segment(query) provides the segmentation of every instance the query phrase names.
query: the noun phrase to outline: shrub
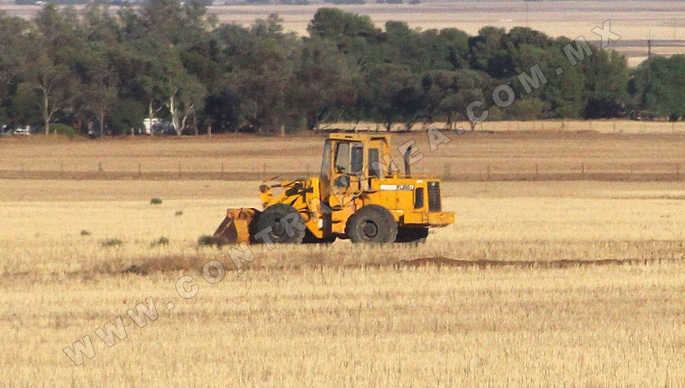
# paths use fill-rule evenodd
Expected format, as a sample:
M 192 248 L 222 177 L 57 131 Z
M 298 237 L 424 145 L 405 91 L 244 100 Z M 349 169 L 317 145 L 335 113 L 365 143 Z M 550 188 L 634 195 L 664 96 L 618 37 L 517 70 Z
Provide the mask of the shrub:
M 85 237 L 86 236 L 90 236 L 91 234 L 92 233 L 87 230 L 83 229 L 82 231 L 81 229 L 80 235 Z
M 181 216 L 183 215 L 183 211 L 176 211 L 175 214 L 175 216 Z
M 162 204 L 162 199 L 158 198 L 153 198 L 150 200 L 150 204 L 154 205 L 158 205 Z
M 102 241 L 101 244 L 104 247 L 113 247 L 118 246 L 122 244 L 122 241 L 118 239 L 114 238 L 112 239 L 107 239 Z
M 198 240 L 198 245 L 203 246 L 210 246 L 215 244 L 215 241 L 213 237 L 209 235 L 202 235 Z
M 72 139 L 80 135 L 73 127 L 68 125 L 56 123 L 51 123 L 50 126 L 51 133 L 68 137 L 68 138 Z M 40 133 L 44 133 L 44 127 L 43 127 Z
M 159 239 L 151 243 L 150 246 L 151 248 L 159 246 L 164 246 L 169 244 L 169 239 L 165 237 L 160 237 Z

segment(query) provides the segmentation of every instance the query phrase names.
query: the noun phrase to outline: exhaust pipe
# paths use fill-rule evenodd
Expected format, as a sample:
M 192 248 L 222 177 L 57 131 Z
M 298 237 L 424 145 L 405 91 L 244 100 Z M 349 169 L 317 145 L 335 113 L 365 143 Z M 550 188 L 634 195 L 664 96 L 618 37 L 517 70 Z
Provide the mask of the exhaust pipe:
M 405 175 L 409 177 L 410 175 L 411 177 L 411 167 L 410 163 L 409 163 L 414 145 L 412 143 L 406 150 L 404 156 L 403 154 L 404 163 Z

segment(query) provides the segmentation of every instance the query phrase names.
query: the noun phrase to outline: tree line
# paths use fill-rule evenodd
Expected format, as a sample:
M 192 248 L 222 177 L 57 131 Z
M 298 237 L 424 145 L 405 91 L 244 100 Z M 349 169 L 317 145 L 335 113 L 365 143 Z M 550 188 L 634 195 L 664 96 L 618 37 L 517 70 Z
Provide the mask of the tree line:
M 175 134 L 191 134 L 248 131 L 265 134 L 319 128 L 323 123 L 342 121 L 374 121 L 388 129 L 398 122 L 409 128 L 419 123 L 444 122 L 451 126 L 455 121 L 467 119 L 466 107 L 475 100 L 484 101 L 491 119 L 595 118 L 616 117 L 635 111 L 648 111 L 677 120 L 685 115 L 681 95 L 685 81 L 685 57 L 657 58 L 631 72 L 623 56 L 588 45 L 590 52 L 578 66 L 571 66 L 561 48 L 575 42 L 566 38 L 552 38 L 528 28 L 517 27 L 509 30 L 486 26 L 474 37 L 456 28 L 417 30 L 403 22 L 391 21 L 378 29 L 370 18 L 330 8 L 319 9 L 308 26 L 308 36 L 300 37 L 285 30 L 276 14 L 246 27 L 234 24 L 219 24 L 200 1 L 150 0 L 139 7 L 123 6 L 115 11 L 93 2 L 80 11 L 46 4 L 32 22 L 0 13 L 0 122 L 20 124 L 39 123 L 46 134 L 58 123 L 69 126 L 84 134 L 94 124 L 112 134 L 126 134 L 142 127 L 143 119 L 166 118 Z M 545 84 L 529 93 L 517 75 L 530 72 L 535 64 L 548 76 Z M 512 105 L 502 109 L 493 104 L 492 91 L 508 83 L 518 96 Z M 564 68 L 564 76 L 552 76 L 557 68 Z

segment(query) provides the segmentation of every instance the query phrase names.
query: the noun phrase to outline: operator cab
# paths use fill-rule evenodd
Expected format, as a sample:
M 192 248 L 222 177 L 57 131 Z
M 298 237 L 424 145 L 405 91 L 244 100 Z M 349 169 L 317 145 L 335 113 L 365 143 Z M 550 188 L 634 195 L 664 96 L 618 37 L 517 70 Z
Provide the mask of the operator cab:
M 325 141 L 321 173 L 321 181 L 328 186 L 326 191 L 335 186 L 344 194 L 351 194 L 369 187 L 370 179 L 386 177 L 392 175 L 392 164 L 385 155 L 389 155 L 389 136 L 383 136 L 363 134 L 333 134 Z

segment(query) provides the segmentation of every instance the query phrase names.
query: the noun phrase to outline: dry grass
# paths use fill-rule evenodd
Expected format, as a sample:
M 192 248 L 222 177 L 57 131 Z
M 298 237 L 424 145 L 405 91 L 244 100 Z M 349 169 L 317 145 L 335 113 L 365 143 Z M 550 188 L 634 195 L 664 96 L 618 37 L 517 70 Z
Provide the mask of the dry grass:
M 558 270 L 523 269 L 501 270 L 426 268 L 352 270 L 336 268 L 295 271 L 254 271 L 232 274 L 215 286 L 196 278 L 201 290 L 195 298 L 186 302 L 175 295 L 174 286 L 177 276 L 126 276 L 37 282 L 29 286 L 25 280 L 4 281 L 0 301 L 3 323 L 3 343 L 12 345 L 0 354 L 3 369 L 2 376 L 5 387 L 46 386 L 160 386 L 379 387 L 505 387 L 677 387 L 685 379 L 681 293 L 685 280 L 682 264 L 623 267 L 599 267 Z M 148 297 L 154 297 L 161 317 L 140 330 L 126 317 L 128 338 L 109 349 L 93 334 L 93 330 Z M 76 368 L 60 349 L 87 334 L 92 336 L 97 357 Z M 162 306 L 172 300 L 178 306 L 169 313 Z
M 457 212 L 457 224 L 434 232 L 424 246 L 362 247 L 341 240 L 328 247 L 283 246 L 269 252 L 264 246 L 254 246 L 255 261 L 236 271 L 226 249 L 197 246 L 197 237 L 213 232 L 228 206 L 257 206 L 256 181 L 179 181 L 0 180 L 0 344 L 0 379 L 5 387 L 50 386 L 145 386 L 490 387 L 677 387 L 685 379 L 681 293 L 685 285 L 685 182 L 449 182 L 444 185 L 444 208 Z M 225 138 L 214 139 L 72 142 L 54 144 L 41 140 L 0 142 L 0 155 L 35 167 L 68 157 L 77 166 L 87 166 L 100 157 L 115 165 L 140 156 L 160 167 L 172 160 L 200 166 L 223 161 L 232 168 L 256 153 L 286 169 L 297 170 L 292 160 L 301 153 L 312 163 L 319 158 L 320 138 Z M 520 166 L 521 162 L 606 163 L 631 159 L 654 163 L 682 161 L 680 135 L 506 134 L 463 136 L 426 158 L 426 169 L 439 174 L 444 161 L 467 165 L 500 162 Z M 92 331 L 121 314 L 129 337 L 112 347 L 105 346 Z M 86 335 L 91 336 L 97 356 L 76 368 L 61 350 Z M 155 300 L 160 318 L 140 329 L 124 313 L 150 296 Z M 201 279 L 200 268 L 211 259 L 221 261 L 230 272 L 222 282 L 212 286 Z M 195 298 L 183 300 L 175 292 L 176 279 L 189 273 L 201 290 Z M 122 245 L 103 247 L 105 239 L 120 239 Z M 152 245 L 162 237 L 168 238 L 169 245 Z M 162 205 L 149 205 L 152 197 L 162 198 Z M 163 307 L 171 300 L 177 307 L 170 312 Z

